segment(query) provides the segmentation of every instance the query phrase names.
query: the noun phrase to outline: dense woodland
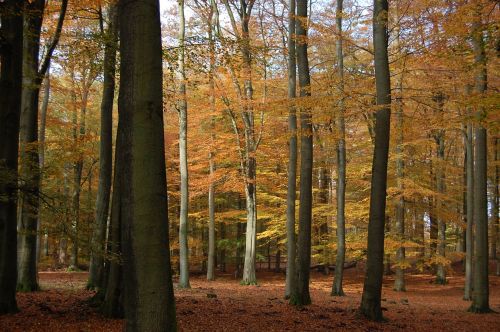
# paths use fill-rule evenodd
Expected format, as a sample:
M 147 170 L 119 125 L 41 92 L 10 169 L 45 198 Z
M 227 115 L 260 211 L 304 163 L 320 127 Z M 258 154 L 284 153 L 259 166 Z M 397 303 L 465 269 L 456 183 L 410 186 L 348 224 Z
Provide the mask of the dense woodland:
M 492 0 L 238 0 L 84 0 L 1 0 L 0 11 L 0 315 L 19 312 L 15 294 L 40 291 L 39 271 L 88 271 L 87 287 L 93 305 L 105 317 L 125 318 L 126 331 L 172 331 L 177 330 L 175 296 L 201 278 L 213 283 L 220 275 L 229 275 L 243 286 L 259 285 L 259 271 L 271 271 L 285 283 L 280 297 L 299 309 L 316 301 L 310 292 L 311 276 L 321 272 L 330 278 L 331 297 L 344 297 L 345 272 L 355 267 L 365 278 L 357 312 L 371 321 L 383 321 L 383 278 L 390 275 L 394 292 L 410 290 L 409 275 L 424 273 L 432 275 L 437 288 L 446 286 L 458 263 L 463 277 L 461 300 L 467 300 L 470 313 L 490 313 L 490 279 L 500 275 L 499 193 L 500 141 L 500 6 Z

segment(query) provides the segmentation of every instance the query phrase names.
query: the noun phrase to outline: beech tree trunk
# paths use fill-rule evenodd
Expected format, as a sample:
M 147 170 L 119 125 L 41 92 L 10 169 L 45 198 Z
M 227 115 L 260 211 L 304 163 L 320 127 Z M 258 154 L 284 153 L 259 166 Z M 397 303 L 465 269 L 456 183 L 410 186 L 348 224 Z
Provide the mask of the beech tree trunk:
M 89 277 L 87 288 L 100 290 L 103 286 L 104 257 L 105 249 L 105 240 L 110 201 L 112 174 L 112 155 L 113 107 L 115 92 L 116 54 L 118 43 L 118 27 L 116 5 L 110 5 L 108 17 L 109 18 L 107 30 L 104 36 L 105 42 L 103 72 L 103 93 L 101 103 L 101 120 L 100 135 L 99 158 L 99 178 L 96 202 L 96 208 L 94 232 L 92 237 L 91 258 Z
M 373 156 L 368 234 L 367 257 L 366 270 L 362 298 L 359 312 L 371 320 L 382 320 L 381 296 L 383 271 L 385 218 L 388 158 L 390 130 L 390 106 L 391 102 L 390 85 L 390 76 L 387 47 L 388 43 L 388 0 L 374 0 L 373 27 L 373 36 L 377 103 L 378 109 L 376 113 L 374 157 Z
M 474 247 L 475 251 L 475 263 L 473 267 L 473 280 L 472 303 L 468 311 L 480 313 L 490 312 L 489 301 L 488 250 L 488 217 L 487 194 L 487 132 L 485 127 L 481 123 L 485 115 L 485 110 L 479 106 L 476 116 L 477 124 L 475 130 L 475 134 L 474 143 L 475 147 L 474 162 L 474 201 L 475 243 Z M 475 81 L 475 92 L 479 95 L 485 94 L 487 87 L 487 82 L 486 59 L 481 12 L 482 7 L 479 3 L 475 8 L 474 13 L 475 17 L 472 27 L 472 42 L 476 74 Z
M 178 85 L 178 92 L 177 109 L 179 113 L 179 145 L 180 191 L 181 196 L 180 201 L 179 243 L 180 255 L 180 267 L 179 288 L 190 288 L 189 277 L 189 259 L 188 236 L 188 214 L 189 194 L 188 175 L 187 152 L 187 111 L 186 88 L 186 79 L 184 67 L 185 37 L 184 0 L 178 0 L 179 20 L 179 44 L 177 77 Z
M 435 135 L 436 149 L 438 161 L 439 163 L 436 168 L 436 187 L 438 194 L 436 198 L 436 207 L 438 236 L 437 249 L 437 254 L 441 260 L 444 260 L 446 256 L 446 223 L 443 216 L 443 206 L 442 197 L 445 191 L 445 186 L 444 182 L 445 174 L 444 169 L 445 155 L 445 145 L 444 140 L 445 134 L 444 130 L 439 129 Z M 436 283 L 443 285 L 447 283 L 446 276 L 446 267 L 444 263 L 438 263 L 436 270 Z M 433 99 L 437 104 L 438 112 L 439 112 L 438 116 L 442 119 L 444 102 L 444 96 L 439 92 Z
M 294 293 L 291 294 L 290 302 L 295 305 L 307 305 L 311 303 L 309 288 L 311 253 L 311 233 L 312 211 L 312 182 L 313 160 L 313 136 L 312 117 L 311 110 L 301 106 L 300 111 L 301 139 L 300 187 L 299 226 L 297 261 L 297 285 Z M 298 42 L 296 47 L 300 97 L 307 97 L 311 95 L 307 44 L 307 36 L 308 4 L 307 0 L 297 0 L 297 7 L 296 34 Z
M 18 274 L 17 287 L 19 291 L 29 292 L 38 290 L 36 248 L 39 205 L 40 177 L 38 148 L 34 145 L 38 144 L 38 105 L 41 80 L 38 75 L 38 64 L 40 44 L 40 38 L 45 2 L 44 0 L 39 0 L 26 4 L 24 15 L 24 39 L 23 62 L 23 79 L 22 106 L 20 121 L 20 163 L 19 172 L 21 187 L 19 199 L 20 203 L 18 234 L 19 247 L 18 256 Z
M 296 243 L 295 224 L 296 202 L 297 155 L 297 125 L 296 108 L 294 104 L 294 100 L 296 96 L 296 78 L 297 74 L 296 61 L 295 28 L 295 19 L 296 5 L 295 0 L 289 0 L 288 35 L 288 96 L 290 104 L 289 107 L 288 126 L 289 134 L 289 150 L 288 173 L 287 200 L 286 224 L 287 240 L 287 258 L 286 275 L 285 298 L 289 298 L 292 290 L 296 288 Z
M 0 33 L 3 45 L 0 55 L 0 143 L 0 168 L 10 175 L 8 180 L 0 182 L 0 232 L 0 314 L 13 313 L 17 311 L 16 294 L 17 270 L 17 229 L 17 192 L 18 170 L 18 151 L 22 85 L 22 59 L 21 55 L 23 51 L 23 25 L 22 8 L 24 1 L 16 0 L 4 0 L 2 5 Z
M 404 173 L 404 128 L 403 105 L 403 74 L 404 68 L 400 68 L 401 74 L 398 76 L 396 84 L 396 127 L 397 132 L 396 159 L 396 168 L 397 186 L 400 196 L 397 200 L 396 204 L 395 223 L 395 229 L 397 238 L 400 243 L 400 247 L 397 249 L 396 256 L 397 263 L 395 271 L 395 275 L 394 290 L 399 292 L 402 291 L 406 291 L 404 266 L 405 262 L 405 248 L 403 244 L 405 239 L 405 202 L 403 193 L 404 187 L 403 183 Z M 398 24 L 395 29 L 396 39 L 396 47 L 398 52 L 398 56 L 403 56 L 400 44 L 400 28 Z M 395 16 L 399 19 L 399 13 Z
M 215 188 L 214 175 L 215 169 L 214 152 L 215 136 L 213 132 L 216 111 L 215 94 L 215 50 L 214 29 L 217 23 L 216 6 L 215 0 L 211 0 L 210 5 L 209 16 L 207 20 L 207 30 L 209 38 L 209 71 L 208 75 L 210 95 L 210 109 L 211 115 L 210 119 L 211 141 L 212 144 L 210 148 L 209 157 L 209 166 L 210 182 L 208 192 L 209 225 L 208 242 L 207 280 L 211 281 L 215 279 L 215 261 L 216 255 L 215 222 Z M 224 262 L 224 252 L 221 252 L 221 270 L 225 269 Z M 223 225 L 221 222 L 220 226 L 222 235 Z
M 175 306 L 170 262 L 167 205 L 167 201 L 162 94 L 162 61 L 161 26 L 158 0 L 130 0 L 119 2 L 121 49 L 119 108 L 119 119 L 123 132 L 123 148 L 116 151 L 123 159 L 123 167 L 121 181 L 124 185 L 120 194 L 120 219 L 122 223 L 122 237 L 126 331 L 176 331 Z
M 342 285 L 345 259 L 345 203 L 346 181 L 346 158 L 345 125 L 344 112 L 345 114 L 344 89 L 344 75 L 343 52 L 343 33 L 342 28 L 343 0 L 337 0 L 336 17 L 336 22 L 338 37 L 336 44 L 337 60 L 337 66 L 339 81 L 339 93 L 340 97 L 338 109 L 336 113 L 336 119 L 337 131 L 339 136 L 337 144 L 337 198 L 337 250 L 335 274 L 331 295 L 338 296 L 345 296 Z
M 493 137 L 494 145 L 494 156 L 495 166 L 493 186 L 494 186 L 493 201 L 493 208 L 492 237 L 491 256 L 496 262 L 496 276 L 500 275 L 500 255 L 498 251 L 500 247 L 500 239 L 499 206 L 499 192 L 500 168 L 498 163 L 500 158 L 499 153 L 498 137 Z
M 470 301 L 472 298 L 473 257 L 474 247 L 473 229 L 474 221 L 474 151 L 472 139 L 473 135 L 473 126 L 471 121 L 467 125 L 467 130 L 465 139 L 466 169 L 466 218 L 467 222 L 466 229 L 466 249 L 465 272 L 464 300 Z

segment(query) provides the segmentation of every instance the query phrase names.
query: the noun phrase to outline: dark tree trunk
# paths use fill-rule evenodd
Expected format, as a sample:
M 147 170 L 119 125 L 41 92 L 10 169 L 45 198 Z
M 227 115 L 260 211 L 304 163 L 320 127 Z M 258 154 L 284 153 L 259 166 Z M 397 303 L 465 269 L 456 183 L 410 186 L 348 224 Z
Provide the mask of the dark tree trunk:
M 122 236 L 125 314 L 127 331 L 176 331 L 175 306 L 170 261 L 167 206 L 162 95 L 162 55 L 159 4 L 157 0 L 132 0 L 119 2 L 121 50 L 119 109 L 119 121 L 123 131 L 123 149 L 117 151 L 124 163 L 120 182 L 124 184 L 120 194 L 120 219 L 122 223 Z
M 344 75 L 343 52 L 342 18 L 343 12 L 343 0 L 337 0 L 336 17 L 336 22 L 338 37 L 336 48 L 337 56 L 337 67 L 339 79 L 339 92 L 340 96 L 339 109 L 336 115 L 336 121 L 339 138 L 337 144 L 337 198 L 337 249 L 335 275 L 331 295 L 337 296 L 341 296 L 345 295 L 342 287 L 345 258 L 345 202 L 346 180 L 346 158 L 345 125 L 344 112 L 345 114 L 344 89 Z
M 377 104 L 380 108 L 376 112 L 374 157 L 373 156 L 368 236 L 366 271 L 360 311 L 363 315 L 372 320 L 382 320 L 381 297 L 383 270 L 384 242 L 385 211 L 386 203 L 387 171 L 390 130 L 390 105 L 391 101 L 390 88 L 390 76 L 387 47 L 388 43 L 388 0 L 374 0 L 373 27 L 373 38 L 375 62 L 375 69 Z
M 300 110 L 301 140 L 300 186 L 299 228 L 297 260 L 297 285 L 295 291 L 291 294 L 290 303 L 297 305 L 307 305 L 311 303 L 309 288 L 311 253 L 311 233 L 312 211 L 312 182 L 313 160 L 313 133 L 311 109 L 303 107 Z M 297 0 L 296 36 L 299 41 L 296 46 L 299 83 L 300 97 L 306 97 L 311 95 L 310 78 L 308 59 L 308 55 L 307 30 L 308 4 L 307 0 Z
M 92 239 L 92 253 L 87 288 L 92 289 L 101 289 L 103 277 L 105 245 L 105 240 L 109 209 L 111 189 L 112 173 L 112 149 L 113 107 L 115 91 L 116 55 L 118 36 L 117 14 L 116 5 L 110 5 L 109 10 L 109 24 L 106 32 L 104 36 L 105 42 L 103 73 L 104 77 L 103 86 L 103 93 L 101 103 L 101 120 L 100 135 L 99 158 L 99 178 L 96 202 L 95 227 Z
M 289 5 L 289 20 L 288 24 L 289 28 L 288 43 L 288 91 L 289 105 L 288 128 L 290 137 L 289 142 L 289 150 L 288 173 L 286 225 L 287 239 L 287 260 L 286 275 L 285 298 L 289 298 L 292 290 L 296 288 L 296 245 L 295 222 L 296 200 L 297 157 L 297 124 L 296 109 L 294 103 L 294 99 L 296 96 L 296 57 L 295 34 L 295 19 L 296 5 L 295 0 L 290 0 Z
M 475 236 L 474 240 L 475 258 L 473 270 L 473 281 L 472 304 L 468 311 L 480 313 L 490 312 L 489 301 L 488 250 L 488 221 L 487 190 L 487 134 L 486 129 L 481 123 L 485 115 L 484 109 L 480 106 L 476 114 L 476 119 L 478 124 L 475 130 L 475 134 L 474 143 L 475 147 L 474 162 L 474 206 Z M 475 83 L 475 92 L 479 95 L 485 94 L 487 87 L 486 56 L 483 35 L 483 28 L 481 14 L 482 6 L 478 4 L 475 9 L 475 15 L 472 27 L 472 40 L 476 72 Z
M 23 26 L 22 7 L 24 1 L 17 0 L 6 0 L 2 4 L 0 35 L 2 36 L 2 51 L 0 55 L 0 140 L 0 167 L 10 176 L 7 180 L 0 183 L 0 233 L 0 314 L 12 313 L 17 311 L 16 296 L 17 266 L 17 236 L 16 232 L 17 214 L 18 151 L 22 85 L 22 59 L 21 55 L 23 50 Z
M 24 22 L 23 79 L 22 106 L 20 122 L 20 159 L 19 174 L 22 187 L 20 191 L 19 231 L 18 236 L 19 245 L 18 260 L 18 277 L 17 286 L 18 290 L 28 292 L 38 290 L 36 248 L 36 244 L 38 224 L 40 177 L 38 150 L 34 146 L 38 141 L 38 105 L 41 80 L 38 76 L 38 64 L 40 44 L 40 38 L 45 0 L 38 0 L 25 5 Z
M 466 249 L 465 272 L 464 300 L 470 301 L 472 298 L 473 261 L 474 243 L 473 237 L 474 213 L 474 162 L 473 133 L 472 121 L 467 124 L 467 129 L 465 141 L 466 167 L 466 218 L 467 222 L 466 231 Z

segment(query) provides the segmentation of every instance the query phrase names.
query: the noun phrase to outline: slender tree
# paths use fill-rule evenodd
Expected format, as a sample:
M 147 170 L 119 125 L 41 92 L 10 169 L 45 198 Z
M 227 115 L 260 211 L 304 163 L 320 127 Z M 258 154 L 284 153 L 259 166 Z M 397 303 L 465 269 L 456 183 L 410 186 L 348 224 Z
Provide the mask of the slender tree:
M 372 169 L 370 204 L 368 232 L 367 259 L 363 291 L 361 304 L 359 309 L 361 314 L 372 320 L 382 320 L 381 296 L 383 272 L 385 217 L 388 157 L 390 130 L 390 106 L 391 102 L 390 85 L 390 75 L 388 59 L 388 13 L 389 9 L 387 0 L 374 0 L 373 25 L 373 38 L 375 65 L 376 93 L 376 102 L 377 108 L 375 126 L 375 139 Z
M 217 25 L 216 19 L 217 19 L 216 11 L 217 9 L 215 0 L 210 0 L 210 5 L 209 14 L 207 20 L 207 31 L 209 39 L 209 71 L 208 76 L 210 95 L 210 109 L 211 115 L 210 119 L 211 141 L 212 146 L 210 147 L 209 158 L 209 167 L 210 181 L 208 193 L 209 224 L 209 228 L 207 274 L 207 281 L 215 280 L 215 259 L 216 255 L 215 222 L 215 189 L 214 174 L 215 170 L 214 149 L 213 145 L 215 140 L 214 129 L 214 118 L 216 110 L 215 87 L 215 72 L 216 68 L 215 47 L 215 32 L 214 30 Z M 221 234 L 223 229 L 223 225 L 221 222 Z M 223 266 L 223 261 L 221 265 Z
M 474 142 L 475 147 L 474 162 L 474 208 L 475 236 L 474 240 L 475 258 L 473 269 L 473 280 L 472 303 L 468 311 L 480 313 L 490 312 L 489 301 L 488 250 L 488 233 L 487 180 L 487 132 L 482 122 L 485 115 L 485 111 L 483 107 L 479 107 L 476 113 L 476 123 Z M 485 47 L 483 35 L 482 14 L 482 6 L 478 3 L 474 10 L 474 20 L 472 26 L 472 43 L 474 55 L 475 75 L 475 92 L 479 95 L 485 94 L 487 87 L 487 79 Z
M 188 175 L 187 152 L 187 111 L 186 88 L 185 63 L 185 27 L 184 4 L 184 0 L 178 0 L 179 24 L 179 31 L 178 66 L 177 70 L 178 92 L 177 109 L 179 113 L 179 150 L 180 172 L 180 191 L 181 195 L 180 208 L 179 238 L 180 256 L 180 267 L 179 288 L 190 288 L 189 277 L 189 260 L 188 237 L 188 214 L 189 192 Z
M 473 126 L 471 121 L 468 121 L 466 128 L 465 139 L 466 171 L 466 249 L 465 272 L 464 300 L 470 301 L 472 298 L 472 275 L 474 244 L 473 236 L 474 208 L 474 160 L 473 137 Z
M 287 192 L 287 210 L 286 214 L 287 248 L 287 262 L 286 277 L 285 298 L 289 298 L 292 290 L 296 288 L 296 239 L 295 228 L 296 194 L 297 162 L 297 125 L 296 108 L 294 102 L 296 95 L 296 80 L 297 76 L 296 59 L 295 30 L 295 21 L 296 4 L 295 0 L 289 0 L 288 33 L 288 97 L 290 102 L 288 119 L 289 141 L 288 181 Z
M 112 174 L 112 153 L 113 109 L 115 90 L 116 56 L 118 37 L 117 13 L 116 4 L 111 4 L 108 9 L 108 24 L 106 32 L 103 33 L 104 41 L 103 86 L 103 90 L 101 102 L 101 110 L 99 157 L 99 178 L 96 202 L 95 225 L 92 240 L 90 270 L 87 288 L 92 289 L 102 289 L 104 266 L 105 239 L 110 201 Z
M 336 44 L 339 93 L 340 97 L 339 101 L 338 110 L 336 113 L 336 122 L 338 135 L 337 150 L 337 197 L 337 251 L 334 282 L 331 295 L 337 296 L 341 296 L 345 295 L 342 287 L 345 257 L 345 202 L 346 180 L 346 159 L 345 126 L 345 120 L 344 115 L 345 111 L 344 88 L 343 37 L 342 29 L 343 0 L 337 0 L 336 17 L 336 24 L 338 36 Z
M 311 233 L 312 211 L 312 179 L 313 157 L 313 135 L 312 116 L 311 109 L 301 106 L 300 111 L 301 141 L 300 186 L 299 227 L 297 261 L 297 283 L 295 292 L 291 294 L 290 303 L 297 305 L 307 305 L 311 303 L 309 287 L 311 252 Z M 305 98 L 311 95 L 310 84 L 310 76 L 308 58 L 307 26 L 308 20 L 308 0 L 297 0 L 296 34 L 297 42 L 296 47 L 300 97 Z
M 19 131 L 21 106 L 22 82 L 22 59 L 21 55 L 23 50 L 23 23 L 22 8 L 24 1 L 18 0 L 4 0 L 2 4 L 0 32 L 2 39 L 2 48 L 0 54 L 0 143 L 0 171 L 2 175 L 0 183 L 0 314 L 12 313 L 17 311 L 16 294 L 17 268 L 17 259 L 16 255 L 17 247 L 16 224 L 17 218 L 17 196 Z
M 176 331 L 175 306 L 170 261 L 168 226 L 162 95 L 162 63 L 161 26 L 158 0 L 123 0 L 119 3 L 120 23 L 120 52 L 121 56 L 119 104 L 119 121 L 123 131 L 123 144 L 116 153 L 120 155 L 124 166 L 120 177 L 121 189 L 119 210 L 122 232 L 122 238 L 126 331 Z

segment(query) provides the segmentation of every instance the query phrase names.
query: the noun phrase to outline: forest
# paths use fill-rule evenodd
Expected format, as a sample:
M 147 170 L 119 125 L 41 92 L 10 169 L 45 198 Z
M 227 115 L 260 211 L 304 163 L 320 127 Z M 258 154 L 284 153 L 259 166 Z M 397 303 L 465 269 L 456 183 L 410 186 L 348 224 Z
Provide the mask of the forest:
M 491 0 L 0 0 L 0 331 L 400 331 L 497 331 L 500 327 L 500 77 L 500 4 Z

